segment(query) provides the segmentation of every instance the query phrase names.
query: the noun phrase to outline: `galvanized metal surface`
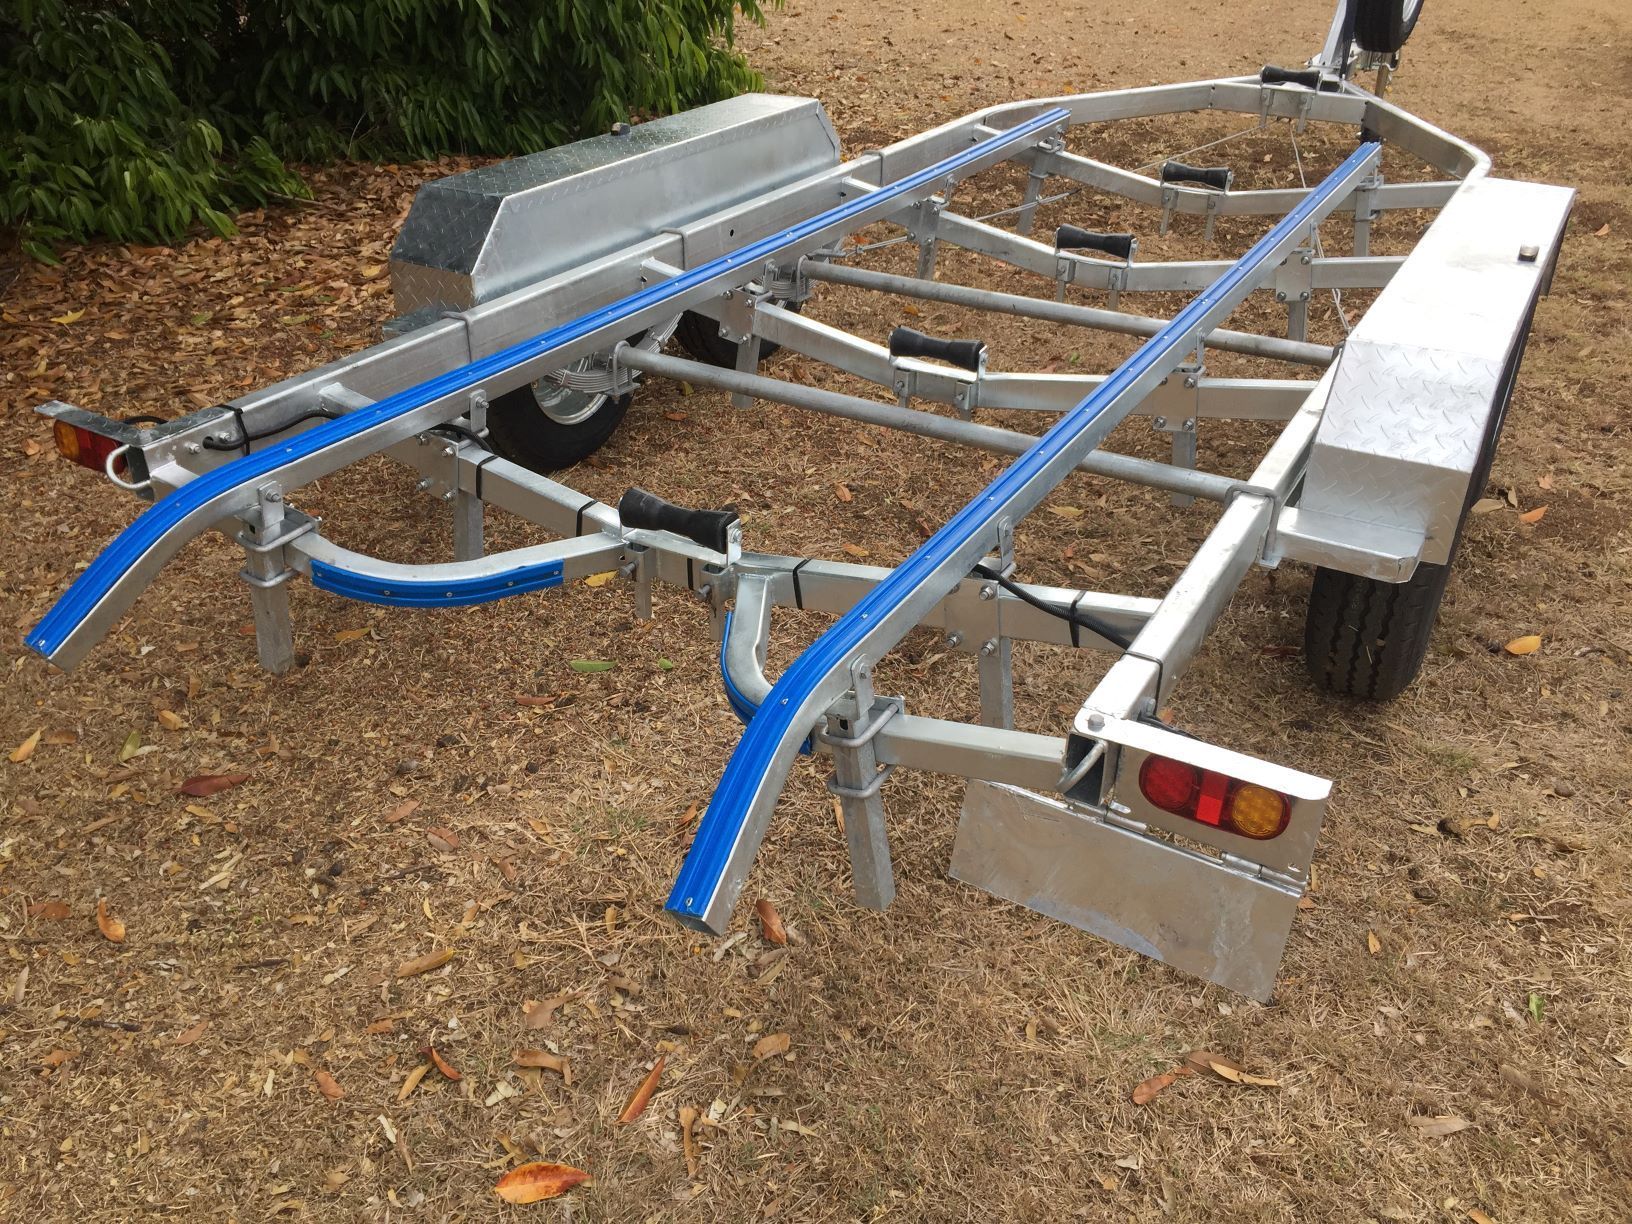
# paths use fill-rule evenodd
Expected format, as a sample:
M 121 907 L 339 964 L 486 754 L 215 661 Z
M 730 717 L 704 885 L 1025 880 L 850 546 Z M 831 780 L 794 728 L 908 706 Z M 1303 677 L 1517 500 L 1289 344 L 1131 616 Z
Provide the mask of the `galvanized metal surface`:
M 1302 890 L 1179 846 L 1121 827 L 1052 799 L 1013 787 L 972 780 L 966 788 L 949 874 L 956 879 L 1259 1001 L 1270 1001 L 1279 963 Z

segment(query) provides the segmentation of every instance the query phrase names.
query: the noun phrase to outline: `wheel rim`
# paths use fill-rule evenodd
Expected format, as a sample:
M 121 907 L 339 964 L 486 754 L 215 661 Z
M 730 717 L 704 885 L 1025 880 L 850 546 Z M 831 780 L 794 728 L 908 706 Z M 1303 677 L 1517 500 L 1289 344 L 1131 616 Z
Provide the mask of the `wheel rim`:
M 567 426 L 579 424 L 593 416 L 606 403 L 606 393 L 587 393 L 560 385 L 548 378 L 535 381 L 531 386 L 533 397 L 539 408 L 551 422 Z M 583 372 L 590 367 L 593 358 L 585 357 L 566 368 L 569 373 Z

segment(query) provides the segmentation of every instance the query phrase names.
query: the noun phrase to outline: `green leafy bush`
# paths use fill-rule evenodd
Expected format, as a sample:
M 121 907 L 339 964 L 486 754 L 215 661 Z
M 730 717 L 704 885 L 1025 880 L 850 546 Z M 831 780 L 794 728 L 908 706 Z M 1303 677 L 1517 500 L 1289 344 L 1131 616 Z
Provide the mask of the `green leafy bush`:
M 0 226 L 18 228 L 34 254 L 47 256 L 49 243 L 101 235 L 121 240 L 174 241 L 200 222 L 218 233 L 231 233 L 230 211 L 305 192 L 283 160 L 318 161 L 339 157 L 405 159 L 455 152 L 504 155 L 532 151 L 635 117 L 670 112 L 753 88 L 758 78 L 730 47 L 735 17 L 764 18 L 758 0 L 0 0 Z

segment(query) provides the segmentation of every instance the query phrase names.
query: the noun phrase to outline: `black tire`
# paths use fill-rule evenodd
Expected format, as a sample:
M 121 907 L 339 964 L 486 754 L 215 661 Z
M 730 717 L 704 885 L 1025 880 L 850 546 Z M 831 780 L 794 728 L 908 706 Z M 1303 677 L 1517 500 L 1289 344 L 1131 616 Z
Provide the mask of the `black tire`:
M 1310 593 L 1305 636 L 1306 667 L 1317 686 L 1328 693 L 1360 700 L 1387 701 L 1406 689 L 1421 667 L 1449 577 L 1449 565 L 1419 564 L 1410 581 L 1395 584 L 1318 567 Z
M 1362 50 L 1379 54 L 1392 54 L 1401 50 L 1417 23 L 1424 0 L 1352 0 L 1354 7 L 1354 39 Z
M 1470 509 L 1486 488 L 1528 337 L 1529 319 L 1503 373 L 1496 412 L 1492 413 L 1445 564 L 1420 564 L 1406 583 L 1391 583 L 1317 566 L 1311 589 L 1305 629 L 1305 664 L 1316 686 L 1329 693 L 1360 700 L 1387 701 L 1404 691 L 1421 669 Z
M 496 398 L 488 408 L 488 440 L 496 453 L 539 474 L 576 465 L 603 446 L 621 422 L 632 400 L 632 393 L 616 397 L 571 391 L 535 384 L 515 389 Z
M 727 369 L 736 368 L 737 346 L 720 335 L 718 321 L 696 312 L 686 311 L 682 315 L 673 337 L 693 359 Z M 779 351 L 780 345 L 761 339 L 759 360 L 763 362 Z M 802 302 L 778 302 L 777 305 L 798 313 L 802 308 Z

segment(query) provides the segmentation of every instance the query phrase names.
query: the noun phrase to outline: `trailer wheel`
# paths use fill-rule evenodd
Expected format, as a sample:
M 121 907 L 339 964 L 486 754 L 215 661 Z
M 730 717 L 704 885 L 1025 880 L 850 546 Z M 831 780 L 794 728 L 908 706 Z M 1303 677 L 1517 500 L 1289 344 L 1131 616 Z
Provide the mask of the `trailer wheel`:
M 1419 18 L 1423 0 L 1354 0 L 1354 38 L 1364 51 L 1382 54 L 1394 54 L 1402 49 Z
M 718 321 L 694 311 L 687 311 L 682 314 L 674 337 L 693 359 L 727 369 L 736 368 L 737 346 L 720 335 Z M 763 362 L 780 350 L 780 345 L 761 339 L 759 360 Z M 778 301 L 777 305 L 798 313 L 802 308 L 802 302 Z
M 1365 700 L 1388 701 L 1404 690 L 1420 669 L 1470 510 L 1485 491 L 1529 336 L 1534 304 L 1501 378 L 1496 410 L 1492 413 L 1445 564 L 1420 564 L 1407 582 L 1395 584 L 1317 566 L 1311 590 L 1305 630 L 1305 659 L 1307 670 L 1318 687 L 1332 694 Z
M 572 466 L 588 457 L 606 443 L 624 416 L 632 400 L 632 393 L 614 397 L 604 393 L 585 393 L 541 381 L 501 395 L 490 404 L 488 415 L 488 438 L 497 454 L 540 474 Z

